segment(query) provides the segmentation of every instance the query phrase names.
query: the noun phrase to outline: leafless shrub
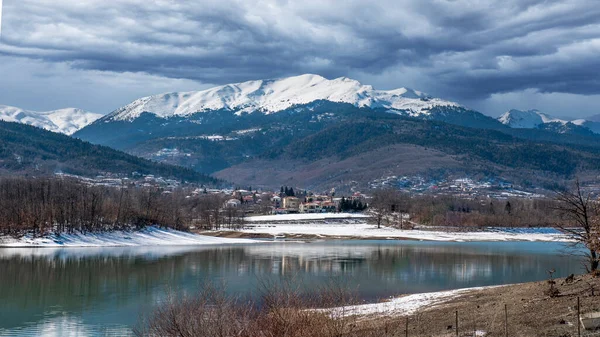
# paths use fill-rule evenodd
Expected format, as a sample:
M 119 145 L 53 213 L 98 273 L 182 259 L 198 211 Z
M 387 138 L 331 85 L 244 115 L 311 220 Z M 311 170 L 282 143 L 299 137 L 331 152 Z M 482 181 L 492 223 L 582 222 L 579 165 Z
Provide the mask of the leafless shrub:
M 134 329 L 134 333 L 139 336 L 179 336 L 183 337 L 192 336 L 250 336 L 248 331 L 254 318 L 255 311 L 252 303 L 245 303 L 227 295 L 221 287 L 217 287 L 210 283 L 203 284 L 198 293 L 193 296 L 176 296 L 173 292 L 169 292 L 165 300 L 159 303 L 151 315 L 141 320 L 140 324 Z
M 556 286 L 556 282 L 553 275 L 555 272 L 554 268 L 550 270 L 548 270 L 549 277 L 547 281 L 548 287 L 549 288 L 545 290 L 544 294 L 552 298 L 556 297 L 560 295 L 560 291 L 559 290 Z
M 291 279 L 280 282 L 262 282 L 259 288 L 260 300 L 256 302 L 243 301 L 227 295 L 223 288 L 204 284 L 195 296 L 176 297 L 171 292 L 166 300 L 160 303 L 151 315 L 143 319 L 135 330 L 136 336 L 196 336 L 217 337 L 230 336 L 253 337 L 310 337 L 361 336 L 365 335 L 364 326 L 358 326 L 356 317 L 348 316 L 342 311 L 312 310 L 314 308 L 336 307 L 354 302 L 353 297 L 349 291 L 336 282 L 331 282 L 317 289 L 312 288 L 310 293 L 302 291 L 301 283 Z

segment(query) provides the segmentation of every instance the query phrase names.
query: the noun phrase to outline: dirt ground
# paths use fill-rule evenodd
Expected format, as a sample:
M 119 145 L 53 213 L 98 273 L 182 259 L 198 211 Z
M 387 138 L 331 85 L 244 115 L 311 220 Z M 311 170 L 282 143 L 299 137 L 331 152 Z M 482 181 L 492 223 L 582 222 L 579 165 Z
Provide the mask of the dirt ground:
M 560 293 L 555 297 L 551 297 L 544 293 L 549 287 L 547 281 L 514 285 L 476 290 L 469 292 L 449 301 L 431 308 L 426 308 L 408 318 L 409 325 L 408 336 L 456 336 L 456 312 L 458 311 L 459 336 L 506 336 L 505 322 L 507 322 L 508 336 L 548 336 L 557 337 L 578 336 L 577 319 L 577 298 L 580 298 L 581 314 L 600 311 L 600 277 L 584 276 L 575 276 L 573 283 L 567 284 L 564 279 L 556 279 L 556 287 Z M 406 317 L 383 318 L 379 317 L 371 317 L 366 319 L 376 326 L 390 328 L 389 336 L 406 336 L 405 331 Z M 582 329 L 582 337 L 588 333 Z

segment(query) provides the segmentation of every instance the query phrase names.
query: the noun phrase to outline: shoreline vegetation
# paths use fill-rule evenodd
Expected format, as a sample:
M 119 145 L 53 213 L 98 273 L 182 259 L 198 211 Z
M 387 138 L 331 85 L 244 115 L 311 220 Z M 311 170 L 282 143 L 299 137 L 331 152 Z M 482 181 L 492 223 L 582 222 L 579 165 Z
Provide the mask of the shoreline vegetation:
M 435 209 L 446 208 L 449 215 L 458 213 L 468 216 L 481 213 L 477 205 L 494 212 L 490 205 L 452 199 L 411 199 L 401 193 L 387 190 L 375 192 L 369 208 L 366 213 L 317 213 L 266 215 L 270 207 L 269 199 L 254 205 L 229 206 L 232 196 L 206 193 L 206 189 L 180 187 L 170 190 L 153 187 L 137 187 L 124 183 L 120 186 L 93 185 L 70 178 L 25 178 L 9 177 L 0 179 L 0 246 L 99 246 L 173 244 L 207 242 L 207 237 L 220 237 L 219 243 L 235 243 L 224 239 L 254 239 L 258 238 L 308 240 L 350 239 L 461 241 L 571 241 L 566 227 L 561 231 L 549 227 L 495 226 L 455 225 L 452 221 L 436 227 L 436 221 L 417 223 L 411 212 L 435 204 Z M 551 201 L 541 202 L 535 201 L 514 201 L 508 212 L 505 207 L 497 219 L 522 219 L 521 213 L 532 207 L 540 211 L 549 207 Z M 163 231 L 164 242 L 146 235 L 145 231 Z M 256 215 L 247 216 L 249 206 Z M 170 237 L 169 231 L 176 233 L 179 238 Z M 131 239 L 135 235 L 138 240 Z
M 0 179 L 0 235 L 18 236 L 30 233 L 35 236 L 42 236 L 48 233 L 98 232 L 115 230 L 138 229 L 151 225 L 179 230 L 198 229 L 211 230 L 240 229 L 247 223 L 268 222 L 269 217 L 279 220 L 333 220 L 340 217 L 340 213 L 333 213 L 268 215 L 277 204 L 274 200 L 277 192 L 243 191 L 252 195 L 233 192 L 207 193 L 206 188 L 192 187 L 175 187 L 166 189 L 154 186 L 135 186 L 123 180 L 120 186 L 108 186 L 88 183 L 72 178 L 33 178 L 5 177 Z M 472 229 L 495 227 L 528 228 L 553 227 L 568 220 L 557 209 L 558 203 L 548 199 L 532 199 L 496 200 L 492 199 L 472 200 L 448 196 L 410 196 L 394 190 L 374 190 L 371 198 L 364 201 L 369 204 L 366 213 L 343 214 L 344 219 L 362 220 L 375 223 L 379 226 L 396 227 L 400 229 L 411 229 L 418 224 L 422 227 L 440 227 Z
M 376 303 L 364 304 L 357 302 L 351 291 L 339 283 L 331 282 L 308 294 L 300 292 L 293 280 L 287 279 L 278 284 L 259 285 L 257 290 L 262 297 L 258 302 L 250 302 L 227 295 L 223 288 L 212 285 L 203 285 L 197 294 L 180 297 L 170 293 L 164 302 L 159 303 L 151 314 L 141 320 L 135 330 L 137 336 L 240 336 L 244 337 L 267 336 L 301 337 L 416 336 L 475 336 L 513 336 L 577 336 L 577 303 L 582 314 L 600 310 L 600 277 L 588 274 L 559 279 L 550 278 L 546 281 L 435 292 L 402 296 Z

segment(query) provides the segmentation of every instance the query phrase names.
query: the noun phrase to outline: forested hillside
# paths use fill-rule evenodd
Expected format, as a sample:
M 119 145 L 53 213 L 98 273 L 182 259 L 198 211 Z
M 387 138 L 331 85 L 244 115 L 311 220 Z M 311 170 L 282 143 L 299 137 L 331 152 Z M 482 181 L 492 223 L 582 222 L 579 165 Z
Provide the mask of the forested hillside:
M 93 145 L 89 143 L 60 134 L 54 133 L 30 126 L 16 123 L 0 122 L 0 173 L 6 174 L 51 175 L 59 172 L 90 177 L 107 173 L 128 176 L 135 172 L 142 174 L 153 174 L 159 176 L 202 183 L 216 183 L 215 179 L 187 168 L 158 163 L 137 157 L 103 146 Z
M 242 184 L 275 186 L 285 183 L 309 187 L 332 187 L 346 185 L 351 182 L 361 185 L 382 177 L 407 174 L 434 175 L 454 174 L 463 175 L 506 176 L 516 181 L 545 185 L 572 178 L 577 174 L 600 169 L 600 136 L 591 134 L 563 134 L 537 129 L 512 129 L 489 117 L 460 107 L 432 108 L 425 117 L 413 117 L 390 113 L 383 109 L 361 108 L 349 104 L 318 101 L 307 105 L 293 107 L 274 114 L 250 113 L 235 114 L 226 110 L 202 112 L 183 117 L 175 116 L 163 119 L 147 113 L 132 121 L 100 121 L 82 130 L 76 136 L 118 147 L 132 154 L 157 161 L 189 167 L 197 171 Z M 119 131 L 106 136 L 106 130 L 109 126 Z

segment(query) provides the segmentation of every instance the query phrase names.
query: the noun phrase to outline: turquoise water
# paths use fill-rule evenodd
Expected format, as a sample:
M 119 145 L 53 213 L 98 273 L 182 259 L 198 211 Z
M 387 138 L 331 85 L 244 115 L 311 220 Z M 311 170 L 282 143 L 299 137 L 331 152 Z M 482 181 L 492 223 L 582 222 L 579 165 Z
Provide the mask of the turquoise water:
M 301 279 L 306 289 L 338 278 L 357 291 L 362 300 L 369 301 L 400 294 L 542 280 L 547 278 L 547 269 L 555 269 L 557 278 L 584 271 L 581 258 L 572 255 L 566 245 L 558 243 L 517 242 L 466 243 L 415 242 L 411 241 L 331 241 L 316 243 L 275 243 L 227 246 L 36 249 L 0 249 L 0 335 L 15 336 L 44 335 L 65 336 L 97 336 L 129 334 L 141 315 L 145 313 L 171 289 L 177 292 L 193 293 L 200 283 L 209 280 L 225 284 L 229 292 L 242 296 L 257 296 L 256 289 L 259 282 L 290 277 Z

